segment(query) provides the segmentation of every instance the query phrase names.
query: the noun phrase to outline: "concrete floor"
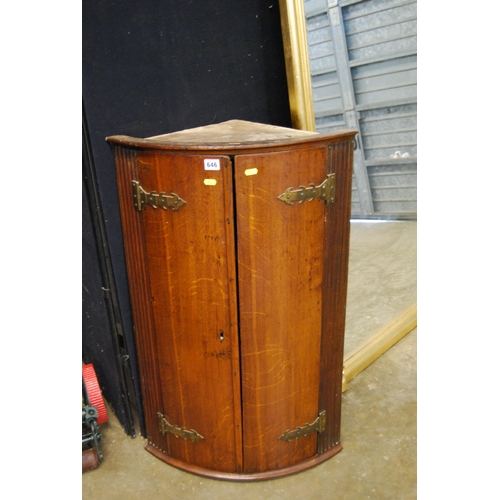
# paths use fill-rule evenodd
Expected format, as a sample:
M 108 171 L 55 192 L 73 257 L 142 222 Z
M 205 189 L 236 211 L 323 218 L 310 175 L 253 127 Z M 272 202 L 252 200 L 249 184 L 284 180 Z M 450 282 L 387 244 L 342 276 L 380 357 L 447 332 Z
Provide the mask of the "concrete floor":
M 129 438 L 110 411 L 110 422 L 101 426 L 103 461 L 97 469 L 82 474 L 82 499 L 201 499 L 277 500 L 300 499 L 388 499 L 403 500 L 417 498 L 416 389 L 416 355 L 417 329 L 414 329 L 349 383 L 343 397 L 341 434 L 344 450 L 321 465 L 292 476 L 257 483 L 234 483 L 207 479 L 180 471 L 160 461 L 144 450 L 145 440 L 141 437 Z M 416 300 L 416 222 L 382 222 L 375 223 L 353 222 L 351 233 L 350 272 L 345 353 L 349 352 Z
M 345 335 L 345 351 L 346 357 L 366 340 L 400 314 L 408 307 L 416 302 L 417 278 L 416 246 L 417 240 L 416 222 L 379 222 L 351 221 L 351 232 L 349 272 Z

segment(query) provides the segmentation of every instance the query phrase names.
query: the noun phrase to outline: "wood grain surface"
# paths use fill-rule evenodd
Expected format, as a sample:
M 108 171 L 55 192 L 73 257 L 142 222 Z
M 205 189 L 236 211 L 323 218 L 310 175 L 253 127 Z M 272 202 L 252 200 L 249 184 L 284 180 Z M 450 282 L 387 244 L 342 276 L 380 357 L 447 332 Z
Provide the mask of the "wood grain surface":
M 325 137 L 298 138 L 297 143 L 249 144 L 206 148 L 165 146 L 149 148 L 143 140 L 132 139 L 128 147 L 124 138 L 109 140 L 114 142 L 123 229 L 146 420 L 149 451 L 176 467 L 209 477 L 233 480 L 257 480 L 283 476 L 315 465 L 340 451 L 340 416 L 344 327 L 347 283 L 353 144 L 354 131 L 344 131 Z M 321 184 L 329 173 L 336 173 L 336 200 L 328 205 L 317 199 L 288 205 L 277 198 L 288 188 Z M 139 181 L 144 191 L 178 195 L 187 203 L 176 211 L 146 206 L 140 212 L 133 205 L 132 180 Z M 287 442 L 279 439 L 284 432 L 313 423 L 322 410 L 326 410 L 326 430 L 320 434 L 314 432 Z M 204 438 L 195 442 L 159 432 L 158 413 L 179 429 L 193 430 Z M 205 170 L 204 159 L 219 160 L 219 170 Z
M 309 436 L 287 442 L 277 440 L 287 430 L 313 422 L 318 415 L 318 402 L 322 304 L 321 306 L 325 203 L 318 200 L 288 205 L 277 198 L 289 187 L 297 188 L 301 185 L 319 184 L 326 179 L 327 147 L 278 153 L 242 156 L 236 157 L 235 174 L 237 208 L 240 326 L 245 472 L 251 473 L 286 467 L 310 457 L 316 453 L 317 434 L 313 432 Z M 257 168 L 258 174 L 249 176 L 244 175 L 247 168 Z
M 323 272 L 323 305 L 319 405 L 320 411 L 325 411 L 328 417 L 325 432 L 318 435 L 318 453 L 322 453 L 340 443 L 341 400 L 342 394 L 342 375 L 347 288 L 350 230 L 352 167 L 354 143 L 351 136 L 351 140 L 333 143 L 329 145 L 328 173 L 336 173 L 336 193 L 335 202 L 326 207 L 325 216 L 324 263 Z

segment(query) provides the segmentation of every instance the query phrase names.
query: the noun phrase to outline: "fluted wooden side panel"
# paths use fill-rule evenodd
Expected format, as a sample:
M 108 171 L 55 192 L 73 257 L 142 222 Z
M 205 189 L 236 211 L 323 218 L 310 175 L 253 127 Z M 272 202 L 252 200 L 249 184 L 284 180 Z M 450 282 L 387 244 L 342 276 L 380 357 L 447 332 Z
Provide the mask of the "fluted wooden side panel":
M 322 326 L 321 369 L 319 411 L 326 410 L 327 420 L 325 432 L 318 435 L 318 453 L 322 453 L 336 446 L 340 446 L 340 427 L 342 384 L 342 373 L 348 266 L 350 227 L 352 163 L 354 144 L 352 140 L 330 144 L 329 151 L 328 173 L 336 173 L 336 191 L 335 202 L 326 207 L 324 254 L 322 310 L 323 319 Z
M 146 263 L 147 261 L 145 239 L 141 219 L 141 215 L 134 207 L 132 196 L 132 180 L 138 180 L 137 159 L 135 150 L 115 147 L 114 150 L 118 184 L 127 269 L 129 284 L 135 334 L 137 354 L 139 362 L 141 387 L 143 398 L 147 437 L 149 443 L 158 443 L 161 436 L 158 425 L 157 412 L 162 406 L 159 398 L 161 393 L 158 386 L 159 376 L 157 372 L 157 363 L 151 361 L 156 358 L 157 349 L 154 344 L 153 321 L 150 299 L 150 286 Z

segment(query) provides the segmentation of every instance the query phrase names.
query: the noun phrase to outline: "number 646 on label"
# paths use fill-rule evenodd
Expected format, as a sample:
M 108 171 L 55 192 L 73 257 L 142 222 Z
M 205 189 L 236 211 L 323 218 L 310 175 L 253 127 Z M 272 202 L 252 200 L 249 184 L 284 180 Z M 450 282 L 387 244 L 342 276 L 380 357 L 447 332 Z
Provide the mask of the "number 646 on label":
M 220 160 L 218 159 L 204 159 L 204 169 L 207 170 L 220 170 Z

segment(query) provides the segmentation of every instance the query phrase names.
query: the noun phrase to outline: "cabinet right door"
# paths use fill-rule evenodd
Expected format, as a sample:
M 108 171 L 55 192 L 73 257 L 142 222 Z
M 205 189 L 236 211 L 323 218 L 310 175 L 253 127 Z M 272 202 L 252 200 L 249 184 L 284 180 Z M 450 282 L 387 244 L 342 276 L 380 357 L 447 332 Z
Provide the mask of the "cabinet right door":
M 289 188 L 296 191 L 301 186 L 320 185 L 326 180 L 329 158 L 328 146 L 267 153 L 235 156 L 235 178 L 237 225 L 237 244 L 242 386 L 244 473 L 264 472 L 289 467 L 317 454 L 317 431 L 295 439 L 285 440 L 286 432 L 312 423 L 317 419 L 320 383 L 325 225 L 326 204 L 318 199 L 288 204 L 278 198 Z

